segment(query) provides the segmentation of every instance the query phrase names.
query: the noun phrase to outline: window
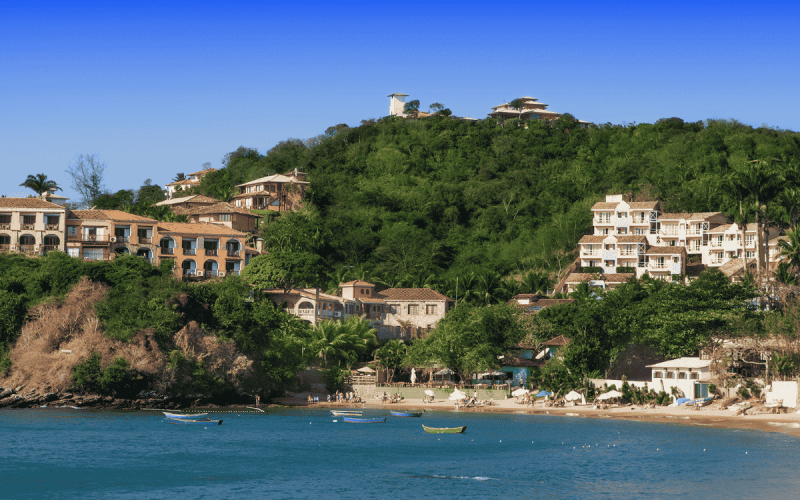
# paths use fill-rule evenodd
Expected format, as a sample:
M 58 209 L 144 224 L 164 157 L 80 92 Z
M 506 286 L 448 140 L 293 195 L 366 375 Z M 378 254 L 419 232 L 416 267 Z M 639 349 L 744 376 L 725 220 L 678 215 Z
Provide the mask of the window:
M 750 259 L 751 258 L 755 258 L 755 251 L 746 251 L 745 254 L 746 258 Z
M 90 260 L 103 260 L 103 248 L 87 248 L 83 250 L 83 259 Z
M 693 380 L 698 380 L 699 378 L 699 373 L 693 372 L 691 373 L 689 373 L 689 378 Z
M 11 214 L 0 214 L 0 224 L 10 224 L 11 222 Z
M 633 230 L 635 235 L 643 235 L 647 234 L 646 229 L 647 228 L 634 228 L 634 230 Z
M 609 229 L 607 228 L 604 228 L 600 229 L 600 234 L 603 235 L 608 235 L 609 233 Z
M 426 314 L 430 315 L 434 315 L 437 314 L 437 305 L 426 305 Z
M 664 372 L 664 377 L 662 378 L 669 379 L 673 379 L 674 377 L 674 373 L 669 371 L 665 371 L 667 372 Z
M 36 215 L 23 215 L 22 218 L 23 219 L 22 223 L 28 225 L 36 224 L 35 223 Z
M 76 226 L 67 226 L 67 234 L 70 235 L 77 235 L 77 231 L 78 227 Z
M 660 371 L 653 371 L 652 379 L 653 378 L 662 378 L 662 372 Z
M 400 309 L 401 309 L 399 304 L 389 304 L 388 306 L 390 314 L 397 314 Z
M 627 213 L 625 212 L 617 212 L 618 218 L 623 218 L 627 217 Z
M 231 215 L 232 214 L 221 214 L 219 217 L 219 221 L 228 222 L 232 220 Z
M 685 372 L 678 372 L 678 374 L 677 378 L 683 380 L 687 379 L 687 373 Z
M 606 244 L 605 247 L 606 250 L 611 250 L 615 249 L 615 245 L 613 244 Z
M 418 304 L 409 304 L 407 310 L 409 315 L 418 315 L 419 313 L 419 308 Z
M 67 252 L 68 256 L 73 257 L 79 257 L 80 253 L 80 249 L 79 248 L 69 247 L 71 248 L 67 248 Z
M 620 235 L 624 235 L 628 234 L 628 232 L 626 228 L 618 228 L 617 233 Z

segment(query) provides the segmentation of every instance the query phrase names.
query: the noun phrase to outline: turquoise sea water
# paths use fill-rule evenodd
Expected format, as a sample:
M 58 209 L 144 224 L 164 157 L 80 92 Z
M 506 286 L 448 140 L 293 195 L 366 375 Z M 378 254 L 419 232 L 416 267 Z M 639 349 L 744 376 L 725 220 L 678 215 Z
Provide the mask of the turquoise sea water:
M 272 410 L 262 414 L 218 414 L 211 417 L 224 419 L 223 426 L 170 426 L 155 412 L 109 412 L 61 409 L 0 410 L 0 497 L 9 498 L 335 498 L 641 498 L 795 498 L 800 490 L 800 440 L 783 434 L 570 417 L 434 412 L 419 418 L 388 418 L 385 424 L 348 424 L 324 410 Z M 425 435 L 422 424 L 433 426 L 468 425 L 465 435 Z M 364 417 L 384 415 L 389 412 L 367 410 Z

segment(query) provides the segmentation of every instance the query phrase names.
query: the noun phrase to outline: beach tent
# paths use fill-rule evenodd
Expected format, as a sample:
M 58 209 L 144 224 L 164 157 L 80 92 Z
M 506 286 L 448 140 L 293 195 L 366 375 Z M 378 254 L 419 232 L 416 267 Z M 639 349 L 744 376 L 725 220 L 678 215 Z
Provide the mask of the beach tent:
M 531 391 L 529 391 L 526 389 L 520 388 L 515 390 L 510 394 L 514 397 L 522 396 L 527 394 Z
M 565 394 L 565 399 L 568 401 L 574 401 L 579 400 L 583 397 L 582 396 L 581 394 L 575 391 L 570 391 L 566 396 Z
M 451 392 L 449 399 L 455 401 L 460 401 L 467 397 L 466 394 L 457 389 L 452 393 Z
M 622 397 L 624 395 L 618 391 L 613 390 L 603 394 L 596 399 L 601 400 L 605 400 Z

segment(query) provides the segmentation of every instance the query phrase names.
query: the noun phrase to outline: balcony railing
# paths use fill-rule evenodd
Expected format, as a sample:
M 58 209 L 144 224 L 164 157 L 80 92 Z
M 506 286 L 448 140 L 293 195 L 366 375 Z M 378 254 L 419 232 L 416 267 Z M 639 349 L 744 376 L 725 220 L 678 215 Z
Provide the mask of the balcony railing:
M 143 236 L 139 236 L 138 239 L 139 240 L 139 244 L 152 244 L 152 238 L 150 237 Z
M 214 277 L 218 275 L 217 271 L 215 270 L 204 270 L 204 276 L 207 277 Z
M 601 252 L 597 251 L 585 251 L 580 253 L 582 254 L 580 255 L 589 256 L 599 256 Z
M 175 248 L 171 247 L 160 247 L 160 251 L 162 255 L 174 255 Z
M 21 227 L 22 230 L 34 230 L 35 226 L 35 224 L 22 224 Z
M 0 223 L 0 229 L 3 229 L 10 230 L 11 226 L 11 224 L 9 223 Z
M 183 269 L 183 274 L 186 275 L 195 275 L 196 273 L 196 269 Z
M 239 271 L 237 270 L 229 270 L 225 272 L 229 275 L 239 275 Z
M 130 239 L 130 237 L 128 236 L 124 236 L 116 235 L 115 238 L 117 243 L 129 243 Z
M 192 255 L 192 256 L 196 255 L 196 249 L 194 248 L 183 248 L 183 255 Z
M 230 257 L 236 257 L 240 256 L 240 250 L 236 249 L 237 250 L 232 249 L 228 249 L 227 251 L 227 255 Z
M 68 234 L 66 237 L 67 241 L 74 241 L 90 243 L 107 243 L 109 240 L 109 236 L 103 235 L 81 234 Z
M 46 224 L 45 226 L 45 230 L 58 230 L 58 224 Z
M 214 249 L 205 249 L 205 255 L 208 256 L 216 256 L 218 255 L 218 251 L 215 247 Z
M 620 252 L 621 257 L 622 256 L 636 256 L 637 254 L 637 252 L 629 250 L 627 250 Z
M 666 264 L 652 263 L 651 262 L 649 267 L 652 269 L 660 270 L 661 269 L 667 269 L 668 267 L 668 265 Z
M 9 244 L 0 244 L 0 252 L 9 252 L 10 250 L 11 245 Z
M 19 248 L 20 252 L 25 253 L 34 253 L 35 251 L 35 245 L 20 245 Z

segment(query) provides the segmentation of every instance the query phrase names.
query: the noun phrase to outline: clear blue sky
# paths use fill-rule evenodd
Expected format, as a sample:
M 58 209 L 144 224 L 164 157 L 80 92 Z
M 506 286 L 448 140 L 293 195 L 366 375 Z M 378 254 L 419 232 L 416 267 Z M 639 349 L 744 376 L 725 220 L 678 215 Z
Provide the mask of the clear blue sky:
M 161 186 L 179 172 L 194 172 L 206 161 L 219 168 L 222 155 L 242 145 L 265 151 L 283 138 L 309 138 L 338 123 L 359 124 L 360 120 L 388 115 L 388 93 L 401 92 L 421 101 L 423 110 L 432 102 L 442 102 L 460 116 L 484 117 L 494 105 L 528 94 L 550 105 L 550 109 L 597 123 L 641 123 L 674 116 L 693 121 L 714 118 L 733 118 L 749 124 L 800 130 L 800 47 L 798 2 L 468 2 L 127 2 L 0 2 L 0 166 L 5 182 L 0 193 L 10 195 L 27 192 L 17 185 L 30 173 L 44 173 L 64 186 L 66 196 L 76 198 L 64 170 L 79 153 L 96 153 L 107 165 L 106 185 L 109 190 L 138 187 L 148 177 Z

